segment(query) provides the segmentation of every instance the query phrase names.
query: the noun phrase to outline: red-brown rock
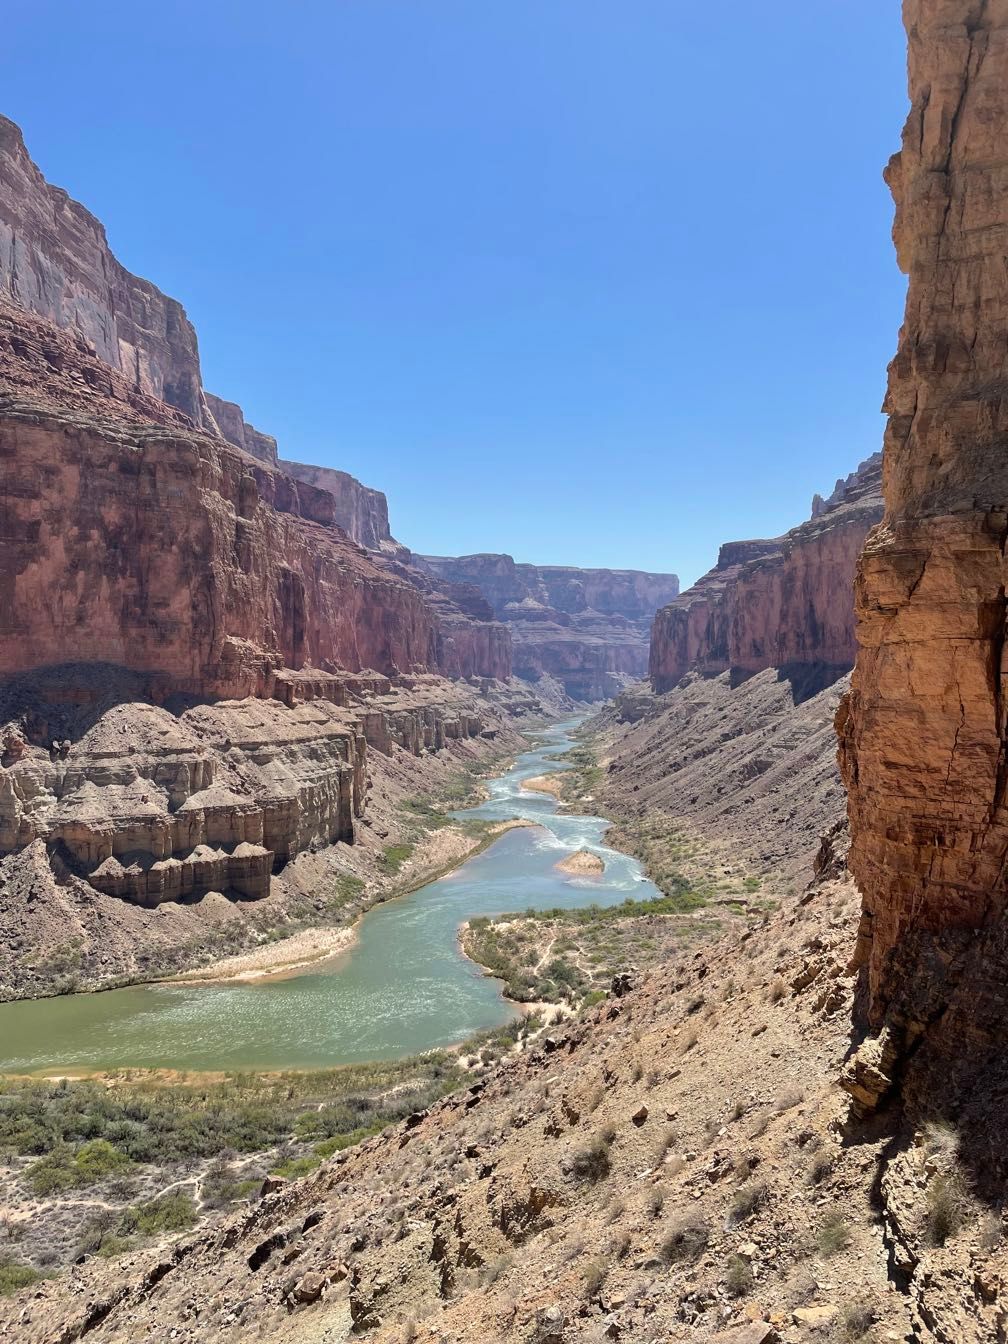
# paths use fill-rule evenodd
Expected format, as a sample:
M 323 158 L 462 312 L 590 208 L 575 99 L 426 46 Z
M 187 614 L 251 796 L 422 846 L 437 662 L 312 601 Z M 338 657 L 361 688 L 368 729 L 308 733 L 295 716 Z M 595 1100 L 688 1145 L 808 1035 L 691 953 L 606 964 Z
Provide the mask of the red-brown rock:
M 855 654 L 853 580 L 857 559 L 869 528 L 881 518 L 881 463 L 878 454 L 861 465 L 846 481 L 841 481 L 828 501 L 815 497 L 812 519 L 777 539 L 726 543 L 721 547 L 717 566 L 654 617 L 648 675 L 659 694 L 673 688 L 691 668 L 707 675 L 730 671 L 748 675 L 771 667 L 821 665 L 841 674 L 852 666 Z

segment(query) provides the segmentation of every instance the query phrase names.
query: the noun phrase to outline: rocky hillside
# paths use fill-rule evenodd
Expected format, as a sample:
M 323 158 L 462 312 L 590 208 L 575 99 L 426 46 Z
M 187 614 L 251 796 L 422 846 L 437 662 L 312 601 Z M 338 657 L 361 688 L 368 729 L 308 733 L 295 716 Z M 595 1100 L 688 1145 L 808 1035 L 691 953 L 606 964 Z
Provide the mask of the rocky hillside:
M 880 453 L 864 461 L 846 481 L 840 481 L 827 502 L 815 496 L 812 518 L 780 538 L 725 543 L 720 549 L 717 566 L 656 615 L 651 638 L 649 677 L 658 693 L 671 689 L 690 668 L 709 675 L 728 671 L 744 676 L 770 667 L 821 665 L 839 675 L 853 667 L 855 648 L 852 584 L 857 558 L 869 529 L 882 518 Z
M 859 564 L 856 592 L 860 653 L 849 698 L 838 716 L 843 772 L 850 793 L 851 865 L 865 898 L 857 956 L 863 972 L 862 1020 L 873 1030 L 855 1064 L 854 1095 L 868 1108 L 893 1089 L 924 1093 L 956 1121 L 965 1095 L 999 1108 L 1004 1086 L 1004 981 L 1008 955 L 1008 806 L 1005 794 L 1005 546 L 1008 535 L 1008 403 L 1005 396 L 1008 289 L 1004 242 L 1008 226 L 1008 170 L 1003 151 L 1008 118 L 1008 13 L 1001 4 L 907 0 L 911 110 L 886 176 L 896 203 L 894 242 L 909 284 L 900 344 L 889 371 L 884 523 L 871 537 Z M 1002 1191 L 1006 1170 L 996 1125 L 972 1132 L 978 1180 Z
M 511 632 L 515 674 L 533 682 L 546 674 L 561 680 L 570 696 L 579 701 L 605 700 L 645 673 L 650 625 L 657 609 L 679 592 L 675 574 L 518 564 L 508 555 L 482 554 L 455 558 L 416 556 L 413 562 L 444 582 L 472 585 L 486 598 L 497 618 L 507 624 Z

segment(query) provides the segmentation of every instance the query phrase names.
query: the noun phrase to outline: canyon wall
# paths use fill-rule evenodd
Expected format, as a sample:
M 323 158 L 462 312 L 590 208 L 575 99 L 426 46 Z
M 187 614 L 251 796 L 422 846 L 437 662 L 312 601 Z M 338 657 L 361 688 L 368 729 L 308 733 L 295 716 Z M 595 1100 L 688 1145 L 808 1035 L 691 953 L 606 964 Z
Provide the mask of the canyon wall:
M 1008 537 L 1008 406 L 1005 353 L 1008 348 L 1008 167 L 1003 150 L 1008 121 L 1008 10 L 1003 3 L 905 0 L 911 105 L 901 145 L 885 173 L 896 203 L 894 236 L 899 264 L 909 278 L 904 325 L 889 374 L 885 444 L 885 520 L 870 536 L 859 566 L 856 589 L 859 652 L 851 692 L 837 718 L 852 837 L 850 864 L 864 896 L 858 957 L 863 973 L 862 1016 L 876 1035 L 863 1047 L 849 1084 L 860 1107 L 872 1106 L 910 1061 L 941 1061 L 930 1084 L 957 1082 L 964 1067 L 990 1078 L 984 1059 L 999 1067 L 1005 1038 L 1005 970 L 1008 965 L 1008 830 L 1005 697 L 1006 545 Z
M 117 260 L 108 245 L 104 225 L 63 190 L 48 184 L 27 153 L 19 127 L 0 115 L 0 293 L 13 302 L 77 332 L 91 342 L 98 357 L 125 376 L 134 387 L 184 411 L 196 425 L 216 434 L 217 430 L 203 394 L 196 334 L 181 305 L 149 282 L 130 273 Z
M 657 693 L 668 691 L 691 669 L 709 675 L 730 671 L 744 676 L 773 667 L 817 665 L 841 675 L 853 665 L 856 647 L 852 587 L 857 559 L 869 529 L 881 519 L 881 457 L 877 453 L 837 486 L 827 502 L 815 496 L 812 518 L 780 538 L 727 543 L 720 548 L 717 566 L 654 617 L 648 673 Z
M 236 453 L 226 442 L 150 418 L 113 418 L 128 402 L 100 394 L 99 385 L 114 378 L 68 334 L 10 308 L 0 311 L 0 391 L 26 395 L 25 366 L 38 366 L 39 398 L 2 406 L 0 452 L 4 470 L 0 540 L 0 674 L 8 675 L 68 660 L 110 662 L 149 673 L 160 689 L 229 696 L 270 693 L 270 677 L 279 668 L 422 670 L 437 667 L 437 617 L 414 586 L 380 568 L 333 526 L 331 496 Z M 86 388 L 88 395 L 62 397 L 51 365 L 57 360 L 64 384 Z
M 283 471 L 296 479 L 326 490 L 334 499 L 334 519 L 356 543 L 370 550 L 400 550 L 391 535 L 386 497 L 381 491 L 366 486 L 347 473 L 335 469 L 285 460 L 281 460 L 280 465 Z
M 485 597 L 497 619 L 506 623 L 511 633 L 513 666 L 516 675 L 535 682 L 544 675 L 557 678 L 572 698 L 584 701 L 602 700 L 616 694 L 628 682 L 643 677 L 647 664 L 648 634 L 655 611 L 679 591 L 676 575 L 630 571 L 518 564 L 507 554 L 483 554 L 461 557 L 415 556 L 414 563 L 443 584 L 470 585 Z

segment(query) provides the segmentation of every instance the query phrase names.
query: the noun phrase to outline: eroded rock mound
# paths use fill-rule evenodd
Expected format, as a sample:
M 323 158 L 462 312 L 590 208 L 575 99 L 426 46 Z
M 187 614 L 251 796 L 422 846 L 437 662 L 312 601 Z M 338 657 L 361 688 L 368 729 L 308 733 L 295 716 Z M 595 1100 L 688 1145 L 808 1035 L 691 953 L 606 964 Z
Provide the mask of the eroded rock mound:
M 568 874 L 580 876 L 596 876 L 602 874 L 605 870 L 605 864 L 599 855 L 588 850 L 582 849 L 573 853 L 555 865 L 556 869 Z

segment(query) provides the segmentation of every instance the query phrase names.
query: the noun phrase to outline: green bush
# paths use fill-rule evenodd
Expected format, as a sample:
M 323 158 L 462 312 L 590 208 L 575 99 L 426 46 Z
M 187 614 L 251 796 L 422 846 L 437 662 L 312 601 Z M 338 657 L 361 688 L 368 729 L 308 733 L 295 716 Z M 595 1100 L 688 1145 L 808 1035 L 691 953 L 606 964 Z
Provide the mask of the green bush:
M 0 1297 L 9 1296 L 39 1280 L 42 1276 L 39 1271 L 26 1264 L 15 1262 L 6 1257 L 0 1257 Z
M 177 1190 L 162 1195 L 132 1208 L 124 1215 L 122 1228 L 136 1233 L 146 1238 L 153 1238 L 189 1230 L 197 1220 L 197 1211 L 192 1196 L 181 1190 Z
M 24 1177 L 34 1194 L 45 1197 L 63 1189 L 92 1185 L 131 1165 L 129 1157 L 104 1139 L 93 1139 L 74 1150 L 63 1144 L 58 1145 L 48 1154 L 29 1166 Z

